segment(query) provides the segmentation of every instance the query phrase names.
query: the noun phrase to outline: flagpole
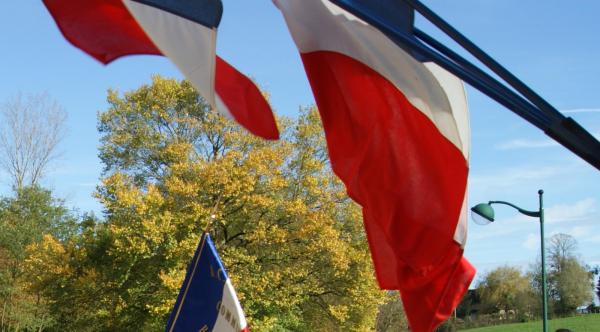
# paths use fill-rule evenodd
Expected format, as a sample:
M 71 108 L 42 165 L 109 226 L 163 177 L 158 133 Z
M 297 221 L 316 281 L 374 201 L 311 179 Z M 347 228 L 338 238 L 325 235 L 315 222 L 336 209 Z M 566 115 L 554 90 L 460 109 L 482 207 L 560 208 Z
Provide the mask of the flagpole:
M 203 233 L 205 234 L 209 234 L 210 228 L 216 218 L 216 214 L 221 200 L 222 195 L 219 193 L 217 200 L 213 207 L 212 207 L 208 222 L 204 229 Z
M 437 27 L 445 33 L 476 58 L 534 104 L 547 114 L 558 119 L 563 115 L 560 112 L 519 79 L 470 40 L 420 1 L 418 0 L 401 0 L 407 3 Z
M 188 272 L 186 273 L 186 278 L 182 287 L 185 286 L 183 294 L 178 295 L 176 302 L 176 310 L 172 319 L 170 318 L 167 326 L 168 332 L 173 332 L 179 316 L 182 307 L 186 297 L 189 288 L 196 270 L 197 265 L 202 253 L 206 239 L 210 232 L 210 228 L 212 224 L 216 218 L 216 213 L 222 196 L 219 194 L 216 202 L 212 208 L 210 216 L 201 236 L 198 248 L 191 263 L 193 267 L 192 269 L 188 268 Z M 177 306 L 178 302 L 180 304 Z M 187 275 L 188 273 L 189 277 Z
M 425 5 L 419 0 L 401 0 L 412 7 L 461 46 L 482 63 L 496 74 L 528 100 L 539 108 L 539 112 L 543 113 L 551 119 L 551 124 L 547 128 L 543 129 L 546 134 L 560 143 L 595 167 L 600 170 L 600 142 L 570 117 L 566 117 L 537 93 L 504 67 L 451 25 Z
M 384 21 L 377 17 L 360 9 L 350 0 L 331 0 L 333 2 L 382 31 L 398 44 L 403 45 L 416 52 L 420 55 L 434 62 L 479 90 L 502 105 L 516 113 L 540 129 L 545 130 L 549 127 L 550 121 L 534 106 L 505 87 L 499 90 L 488 85 L 486 81 L 495 81 L 498 85 L 502 84 L 487 74 L 483 73 L 486 79 L 482 79 L 476 74 L 461 66 L 447 58 L 442 56 L 426 46 L 414 37 L 408 35 L 392 22 Z
M 464 69 L 489 86 L 490 89 L 494 89 L 499 91 L 506 96 L 510 98 L 523 109 L 531 109 L 532 115 L 549 125 L 551 121 L 543 116 L 536 107 L 527 100 L 520 96 L 473 64 L 421 30 L 415 28 L 414 32 L 416 37 L 438 51 Z

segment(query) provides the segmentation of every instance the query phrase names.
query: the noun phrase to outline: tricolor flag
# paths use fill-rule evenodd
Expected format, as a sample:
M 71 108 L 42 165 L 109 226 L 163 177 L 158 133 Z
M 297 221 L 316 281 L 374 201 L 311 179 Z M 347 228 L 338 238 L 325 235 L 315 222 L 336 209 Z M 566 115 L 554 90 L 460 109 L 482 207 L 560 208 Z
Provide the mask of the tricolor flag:
M 465 92 L 461 81 L 436 65 L 419 61 L 377 29 L 327 0 L 273 0 L 284 16 L 292 36 L 300 52 L 323 122 L 333 170 L 345 184 L 349 195 L 363 207 L 363 217 L 378 281 L 383 289 L 399 289 L 412 331 L 431 331 L 447 318 L 458 304 L 473 278 L 475 270 L 462 255 L 466 237 L 466 196 L 469 144 L 468 112 Z M 380 1 L 381 15 L 389 15 L 408 29 L 412 29 L 414 16 L 401 1 Z
M 209 234 L 204 233 L 198 247 L 190 264 L 183 284 L 165 330 L 167 332 L 182 332 L 195 331 L 202 332 L 248 332 L 247 324 L 241 307 L 226 271 L 219 258 L 218 254 Z
M 231 117 L 255 135 L 268 139 L 277 139 L 279 135 L 275 121 L 269 105 L 253 82 L 215 54 L 217 29 L 222 15 L 222 4 L 220 0 L 43 0 L 52 15 L 65 38 L 77 47 L 106 65 L 121 56 L 136 54 L 147 54 L 164 55 L 169 58 L 207 101 L 225 115 Z

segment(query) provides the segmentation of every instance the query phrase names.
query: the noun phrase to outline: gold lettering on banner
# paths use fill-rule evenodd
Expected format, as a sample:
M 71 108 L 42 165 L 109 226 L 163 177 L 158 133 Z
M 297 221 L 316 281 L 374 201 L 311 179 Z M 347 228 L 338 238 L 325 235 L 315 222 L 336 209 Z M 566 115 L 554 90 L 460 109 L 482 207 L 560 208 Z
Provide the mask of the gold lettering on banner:
M 228 308 L 225 316 L 225 318 L 229 323 L 231 319 L 232 317 L 230 316 L 232 316 L 230 311 L 229 310 Z
M 215 271 L 214 267 L 211 264 L 210 266 L 210 273 L 211 277 L 220 281 L 225 281 L 225 276 L 224 272 L 222 268 L 220 268 Z
M 208 327 L 209 326 L 205 325 L 201 328 L 200 328 L 198 332 L 208 332 Z
M 218 301 L 216 307 L 217 312 L 219 312 L 221 305 L 221 301 Z

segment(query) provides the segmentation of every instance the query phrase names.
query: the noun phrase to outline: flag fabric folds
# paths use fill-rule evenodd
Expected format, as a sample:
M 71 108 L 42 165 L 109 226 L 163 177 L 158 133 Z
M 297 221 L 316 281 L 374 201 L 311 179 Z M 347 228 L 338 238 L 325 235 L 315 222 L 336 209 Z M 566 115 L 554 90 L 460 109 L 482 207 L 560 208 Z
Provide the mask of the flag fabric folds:
M 234 119 L 253 134 L 268 139 L 277 139 L 279 135 L 273 114 L 269 105 L 260 91 L 252 81 L 215 54 L 217 29 L 222 15 L 222 4 L 220 0 L 92 0 L 79 1 L 58 0 L 44 0 L 45 5 L 53 17 L 62 33 L 71 43 L 99 61 L 105 64 L 125 55 L 142 54 L 163 55 L 169 58 L 207 101 L 215 108 L 225 115 Z
M 466 237 L 466 193 L 468 166 L 469 136 L 467 102 L 462 82 L 435 64 L 421 62 L 378 30 L 328 0 L 273 0 L 281 11 L 299 51 L 317 103 L 325 131 L 332 168 L 344 183 L 350 196 L 362 206 L 364 223 L 378 282 L 383 289 L 399 289 L 412 331 L 431 331 L 448 317 L 458 304 L 473 278 L 475 270 L 462 255 Z M 393 5 L 382 13 L 398 18 L 413 17 L 399 11 L 406 7 Z M 406 22 L 405 26 L 412 26 L 412 22 Z
M 226 271 L 220 260 L 212 239 L 208 233 L 204 233 L 201 239 L 188 270 L 166 328 L 165 332 L 185 332 L 189 331 L 212 332 L 248 332 L 247 324 L 241 307 Z

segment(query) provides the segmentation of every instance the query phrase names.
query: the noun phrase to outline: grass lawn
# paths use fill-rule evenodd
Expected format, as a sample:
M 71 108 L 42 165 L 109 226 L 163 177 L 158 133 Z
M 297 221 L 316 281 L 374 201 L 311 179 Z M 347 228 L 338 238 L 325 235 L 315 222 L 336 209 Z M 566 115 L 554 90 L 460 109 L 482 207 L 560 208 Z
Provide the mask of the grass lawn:
M 567 328 L 575 332 L 600 332 L 600 314 L 588 314 L 566 318 L 549 320 L 548 331 L 553 332 L 559 328 Z M 501 325 L 479 328 L 464 330 L 471 332 L 538 332 L 542 330 L 542 321 L 536 321 L 532 322 Z

